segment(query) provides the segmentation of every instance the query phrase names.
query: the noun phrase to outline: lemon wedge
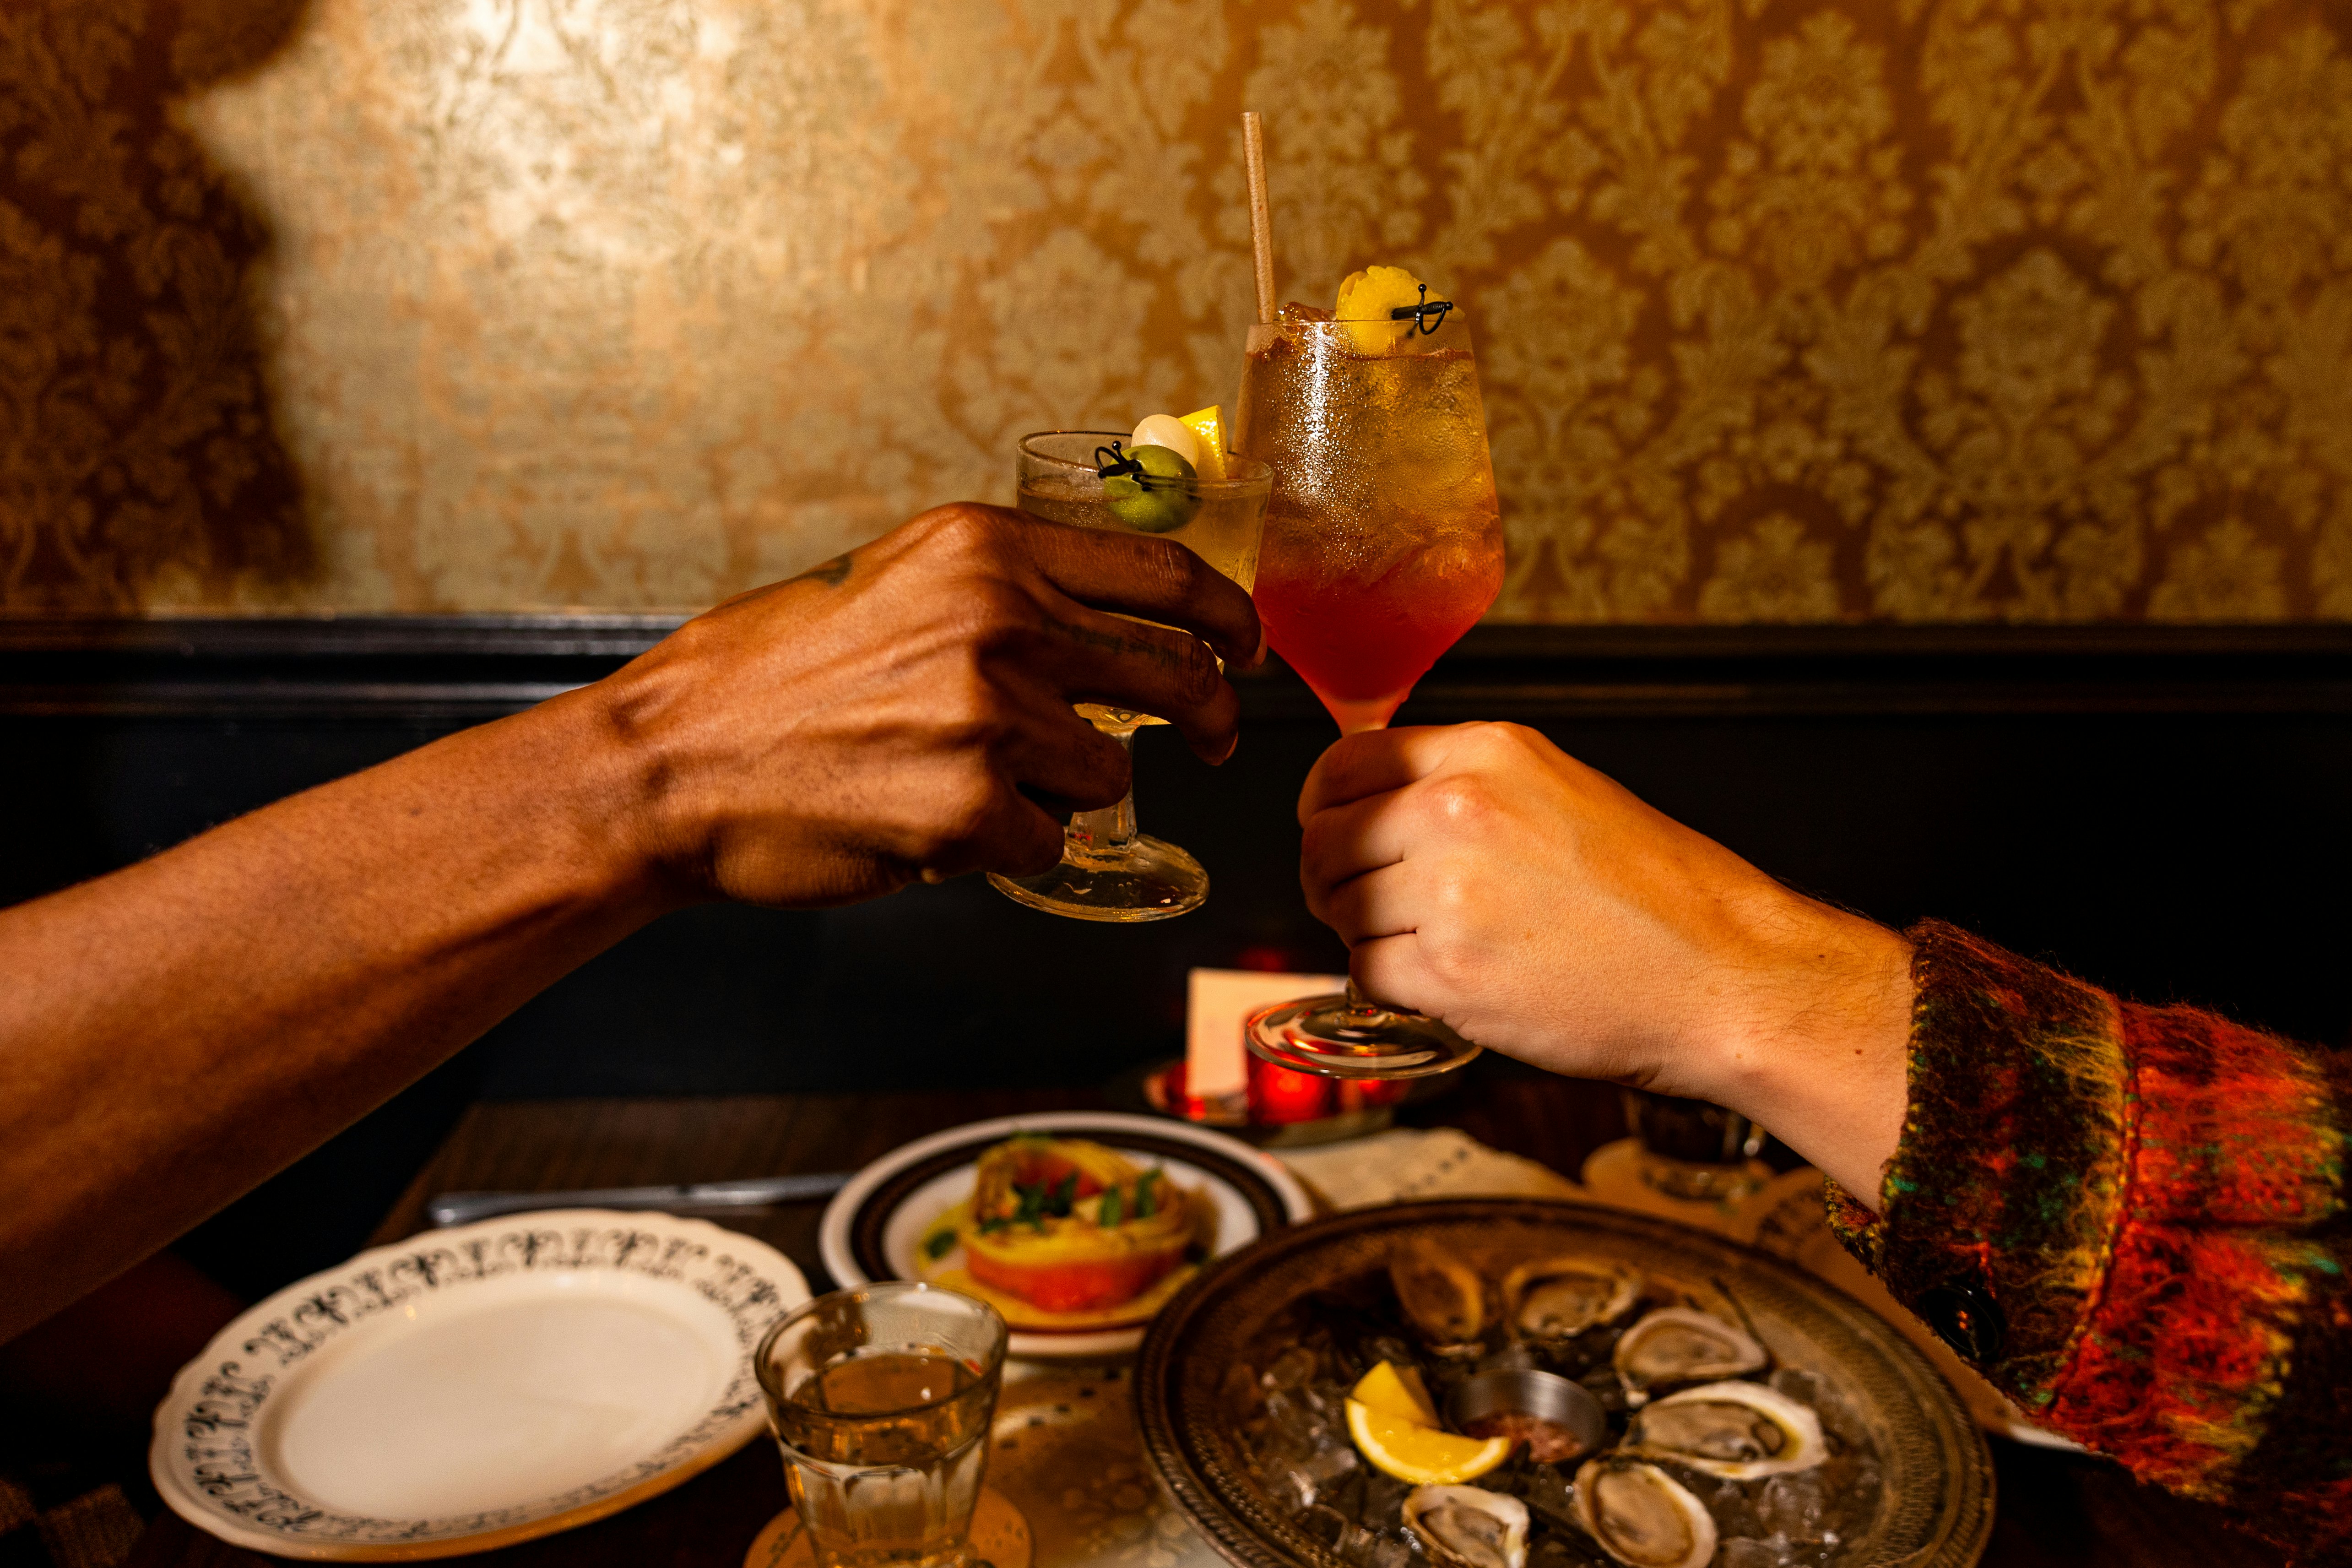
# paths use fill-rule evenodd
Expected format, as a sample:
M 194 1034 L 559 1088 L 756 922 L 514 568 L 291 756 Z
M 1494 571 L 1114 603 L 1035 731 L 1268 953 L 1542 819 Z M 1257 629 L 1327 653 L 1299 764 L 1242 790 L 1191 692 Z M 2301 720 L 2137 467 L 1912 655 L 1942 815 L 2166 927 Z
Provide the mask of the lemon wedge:
M 1179 422 L 1192 432 L 1198 442 L 1199 454 L 1194 459 L 1199 477 L 1204 480 L 1221 480 L 1228 477 L 1224 461 L 1226 450 L 1222 405 L 1211 405 L 1181 417 Z
M 1350 1392 L 1350 1397 L 1377 1413 L 1393 1415 L 1434 1428 L 1442 1425 L 1418 1368 L 1410 1365 L 1401 1368 L 1384 1360 L 1367 1372 Z
M 1353 1397 L 1345 1403 L 1349 1433 L 1359 1449 L 1371 1465 L 1396 1479 L 1417 1485 L 1459 1484 L 1484 1475 L 1505 1463 L 1516 1445 L 1505 1437 L 1480 1440 L 1457 1436 L 1412 1419 L 1376 1410 Z

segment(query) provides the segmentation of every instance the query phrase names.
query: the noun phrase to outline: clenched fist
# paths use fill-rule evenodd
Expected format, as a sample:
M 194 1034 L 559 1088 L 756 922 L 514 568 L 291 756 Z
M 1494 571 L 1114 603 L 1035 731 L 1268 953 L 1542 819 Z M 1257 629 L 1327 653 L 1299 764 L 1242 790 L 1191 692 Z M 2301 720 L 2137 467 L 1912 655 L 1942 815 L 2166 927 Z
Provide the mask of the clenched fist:
M 1301 795 L 1302 880 L 1310 908 L 1350 945 L 1352 976 L 1369 995 L 1439 1016 L 1469 1039 L 1556 1071 L 1711 1100 L 1753 1116 L 1862 1196 L 1876 1194 L 1878 1163 L 1892 1153 L 1904 1107 L 1904 1049 L 1911 995 L 1907 944 L 1896 933 L 1794 893 L 1714 842 L 1664 816 L 1532 731 L 1507 723 L 1375 731 L 1341 740 L 1315 766 Z

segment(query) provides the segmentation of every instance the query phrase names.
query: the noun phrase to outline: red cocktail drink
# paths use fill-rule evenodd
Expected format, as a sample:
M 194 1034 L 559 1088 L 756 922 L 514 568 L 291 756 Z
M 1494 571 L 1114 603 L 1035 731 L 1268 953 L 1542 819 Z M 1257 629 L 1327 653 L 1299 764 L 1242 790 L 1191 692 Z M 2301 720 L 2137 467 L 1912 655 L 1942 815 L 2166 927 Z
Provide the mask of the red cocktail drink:
M 1433 551 L 1407 557 L 1369 582 L 1335 578 L 1317 570 L 1313 558 L 1277 561 L 1262 572 L 1254 595 L 1272 647 L 1312 688 L 1346 734 L 1383 727 L 1434 660 L 1480 618 L 1499 591 L 1503 571 L 1499 553 L 1463 563 Z
M 1236 448 L 1271 467 L 1274 477 L 1254 595 L 1272 647 L 1307 680 L 1347 735 L 1384 727 L 1420 678 L 1490 606 L 1503 585 L 1504 544 L 1468 330 L 1444 322 L 1451 305 L 1427 306 L 1425 288 L 1396 268 L 1373 268 L 1342 285 L 1339 321 L 1295 306 L 1252 331 L 1242 384 Z M 1261 1059 L 1295 1070 L 1337 1079 L 1405 1079 L 1458 1068 L 1478 1051 L 1439 1020 L 1362 998 L 1351 985 L 1347 994 L 1306 999 L 1255 1013 L 1244 1026 L 1249 1047 Z
M 1290 320 L 1255 330 L 1244 376 L 1237 437 L 1241 451 L 1269 464 L 1276 473 L 1254 595 L 1273 648 L 1307 681 L 1347 734 L 1383 726 L 1431 664 L 1484 614 L 1502 587 L 1503 544 L 1474 359 L 1458 326 L 1440 350 L 1428 336 L 1367 330 L 1361 323 Z

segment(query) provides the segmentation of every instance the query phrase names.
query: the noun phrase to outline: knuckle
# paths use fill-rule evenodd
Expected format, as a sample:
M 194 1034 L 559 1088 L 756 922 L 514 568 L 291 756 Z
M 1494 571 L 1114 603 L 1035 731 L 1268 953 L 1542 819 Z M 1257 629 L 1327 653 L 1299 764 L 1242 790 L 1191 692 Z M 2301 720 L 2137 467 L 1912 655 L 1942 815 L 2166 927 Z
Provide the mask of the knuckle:
M 1441 930 L 1449 932 L 1460 931 L 1465 916 L 1477 900 L 1477 888 L 1475 879 L 1459 870 L 1451 868 L 1434 874 L 1427 887 L 1426 896 L 1443 921 Z
M 1475 830 L 1494 816 L 1498 805 L 1491 786 L 1476 774 L 1453 773 L 1432 781 L 1423 791 L 1423 807 L 1425 813 L 1441 824 L 1458 830 Z
M 952 749 L 987 749 L 1002 739 L 1012 727 L 1011 716 L 995 686 L 977 662 L 958 670 L 953 678 L 941 683 L 940 697 L 940 723 L 942 740 Z
M 998 810 L 997 790 L 993 780 L 979 776 L 969 776 L 959 781 L 941 799 L 934 815 L 929 838 L 933 855 L 971 846 L 986 833 Z
M 1167 540 L 1143 540 L 1150 547 L 1142 557 L 1141 568 L 1150 587 L 1175 600 L 1188 602 L 1199 596 L 1211 572 L 1202 560 L 1190 549 Z
M 1481 721 L 1469 726 L 1465 739 L 1472 757 L 1484 761 L 1502 762 L 1525 754 L 1530 750 L 1529 742 L 1537 734 L 1525 726 L 1507 721 Z
M 1000 647 L 1011 637 L 1034 632 L 1038 624 L 1038 608 L 1030 595 L 1014 584 L 995 576 L 983 576 L 973 584 L 967 593 L 961 622 L 967 639 Z
M 1471 984 L 1477 958 L 1475 942 L 1465 939 L 1459 926 L 1441 925 L 1434 931 L 1425 927 L 1417 934 L 1422 965 L 1436 986 L 1449 993 L 1458 994 Z
M 1177 647 L 1174 669 L 1177 697 L 1192 707 L 1205 705 L 1215 699 L 1224 679 L 1214 652 L 1197 638 L 1184 637 Z
M 935 547 L 957 554 L 992 555 L 1003 547 L 1005 531 L 1000 520 L 992 512 L 971 503 L 954 502 L 931 509 L 918 521 L 925 525 L 925 542 Z

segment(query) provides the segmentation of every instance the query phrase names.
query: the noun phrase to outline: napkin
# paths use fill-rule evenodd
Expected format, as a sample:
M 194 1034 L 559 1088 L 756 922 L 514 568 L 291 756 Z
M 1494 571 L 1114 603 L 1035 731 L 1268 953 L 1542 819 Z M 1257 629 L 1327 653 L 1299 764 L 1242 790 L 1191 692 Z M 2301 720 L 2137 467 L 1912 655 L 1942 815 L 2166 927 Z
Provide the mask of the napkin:
M 1417 1199 L 1465 1196 L 1522 1196 L 1573 1198 L 1588 1195 L 1580 1185 L 1537 1162 L 1492 1149 L 1456 1129 L 1440 1128 L 1428 1130 L 1397 1129 L 1343 1143 L 1282 1152 L 1282 1159 L 1305 1184 L 1334 1210 L 1348 1210 Z

